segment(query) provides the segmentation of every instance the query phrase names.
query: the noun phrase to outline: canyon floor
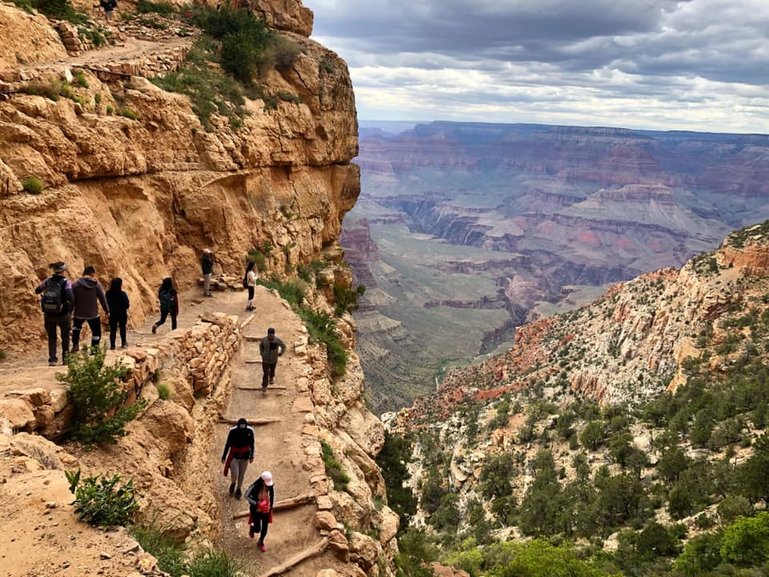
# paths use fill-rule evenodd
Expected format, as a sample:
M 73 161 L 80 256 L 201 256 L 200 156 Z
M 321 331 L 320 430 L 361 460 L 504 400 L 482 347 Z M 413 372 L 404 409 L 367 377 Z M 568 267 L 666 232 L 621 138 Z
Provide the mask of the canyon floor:
M 179 328 L 189 328 L 202 316 L 215 312 L 238 315 L 244 327 L 244 343 L 232 366 L 232 389 L 222 414 L 222 418 L 275 419 L 272 423 L 256 426 L 256 456 L 246 475 L 244 488 L 256 479 L 262 470 L 271 470 L 275 479 L 276 501 L 312 494 L 310 473 L 301 466 L 305 460 L 301 437 L 306 415 L 312 412 L 310 393 L 297 384 L 311 372 L 303 358 L 292 354 L 292 344 L 305 332 L 301 321 L 283 300 L 264 287 L 257 287 L 255 299 L 256 313 L 244 311 L 245 292 L 221 292 L 211 299 L 199 299 L 199 290 L 182 295 Z M 10 471 L 0 471 L 10 482 L 2 484 L 0 516 L 6 529 L 0 536 L 2 577 L 99 574 L 116 575 L 152 575 L 149 563 L 130 546 L 130 540 L 124 531 L 95 532 L 78 522 L 70 504 L 72 497 L 60 471 L 40 471 L 14 479 Z M 277 575 L 289 568 L 285 565 L 323 543 L 324 538 L 315 527 L 314 520 L 317 509 L 315 502 L 276 513 L 266 539 L 267 552 L 258 552 L 256 539 L 249 539 L 247 519 L 233 517 L 248 510 L 247 501 L 228 496 L 229 479 L 222 477 L 221 454 L 230 424 L 219 422 L 206 469 L 200 471 L 201 483 L 211 484 L 220 513 L 221 532 L 216 543 L 240 561 L 246 574 L 262 576 Z M 47 367 L 45 349 L 32 355 L 11 360 L 0 369 L 0 393 L 28 379 L 39 387 L 54 389 L 61 386 L 54 377 L 61 367 Z M 262 393 L 258 341 L 272 325 L 288 347 L 276 370 L 275 385 Z M 344 575 L 344 568 L 332 554 L 323 552 L 290 568 L 290 575 L 315 576 L 320 569 L 336 568 Z M 130 346 L 151 346 L 168 337 L 170 320 L 154 336 L 151 332 L 152 318 L 128 335 Z M 0 453 L 11 454 L 9 446 L 2 444 Z M 122 550 L 121 556 L 105 552 Z M 66 468 L 66 454 L 62 451 L 62 460 Z M 21 501 L 25 513 L 19 513 Z

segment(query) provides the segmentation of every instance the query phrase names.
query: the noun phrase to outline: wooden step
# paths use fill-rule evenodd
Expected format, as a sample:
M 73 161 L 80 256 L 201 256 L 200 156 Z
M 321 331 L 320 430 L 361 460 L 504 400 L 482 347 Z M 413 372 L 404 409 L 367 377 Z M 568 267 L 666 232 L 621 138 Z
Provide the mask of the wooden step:
M 314 503 L 316 502 L 316 497 L 312 494 L 307 494 L 281 500 L 276 503 L 273 508 L 274 511 L 278 511 L 290 509 Z M 238 519 L 248 517 L 249 511 L 247 510 L 242 512 L 233 514 L 233 519 Z

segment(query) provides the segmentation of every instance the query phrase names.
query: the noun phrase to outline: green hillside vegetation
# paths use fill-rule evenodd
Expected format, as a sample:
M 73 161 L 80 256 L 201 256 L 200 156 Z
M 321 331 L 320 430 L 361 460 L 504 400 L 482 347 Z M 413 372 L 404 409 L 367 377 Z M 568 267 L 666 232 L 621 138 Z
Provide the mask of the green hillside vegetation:
M 448 422 L 414 431 L 405 439 L 388 435 L 383 453 L 402 475 L 385 477 L 394 508 L 405 508 L 410 526 L 401 527 L 407 546 L 424 519 L 425 539 L 441 562 L 466 570 L 473 576 L 585 575 L 643 577 L 756 576 L 769 574 L 769 434 L 766 430 L 769 395 L 769 294 L 746 296 L 739 307 L 731 306 L 696 334 L 698 354 L 683 361 L 687 384 L 653 399 L 630 405 L 603 406 L 577 397 L 567 389 L 533 387 L 489 401 L 466 404 Z M 415 454 L 419 480 L 409 479 L 406 465 Z M 741 231 L 730 236 L 726 243 L 739 247 L 749 235 Z M 502 429 L 510 440 L 505 446 L 492 434 Z M 457 471 L 465 471 L 468 481 L 458 490 Z M 400 555 L 409 556 L 408 546 Z

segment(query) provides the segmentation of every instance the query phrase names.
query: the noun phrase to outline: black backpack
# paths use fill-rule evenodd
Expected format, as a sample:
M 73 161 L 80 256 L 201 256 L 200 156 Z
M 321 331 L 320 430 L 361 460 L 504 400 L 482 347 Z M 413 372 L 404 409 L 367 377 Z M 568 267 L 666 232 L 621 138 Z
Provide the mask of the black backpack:
M 65 311 L 66 300 L 64 290 L 67 280 L 63 278 L 59 280 L 54 280 L 52 276 L 47 282 L 41 298 L 41 306 L 43 313 L 51 315 L 62 315 Z
M 248 288 L 248 273 L 247 270 L 244 274 L 243 280 L 242 283 L 243 288 Z

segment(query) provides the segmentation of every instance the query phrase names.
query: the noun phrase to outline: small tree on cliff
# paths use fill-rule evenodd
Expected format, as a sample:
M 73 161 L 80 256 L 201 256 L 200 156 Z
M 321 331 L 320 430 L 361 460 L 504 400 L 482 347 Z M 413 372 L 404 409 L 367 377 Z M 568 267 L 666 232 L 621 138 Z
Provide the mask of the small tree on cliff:
M 85 351 L 70 355 L 67 361 L 67 373 L 57 373 L 56 378 L 69 386 L 69 397 L 74 409 L 72 429 L 72 438 L 87 445 L 115 443 L 118 437 L 125 435 L 124 425 L 135 418 L 143 408 L 144 402 L 140 401 L 125 406 L 126 397 L 121 380 L 128 374 L 128 369 L 117 363 L 109 367 L 104 366 L 105 352 L 100 349 L 93 357 Z

